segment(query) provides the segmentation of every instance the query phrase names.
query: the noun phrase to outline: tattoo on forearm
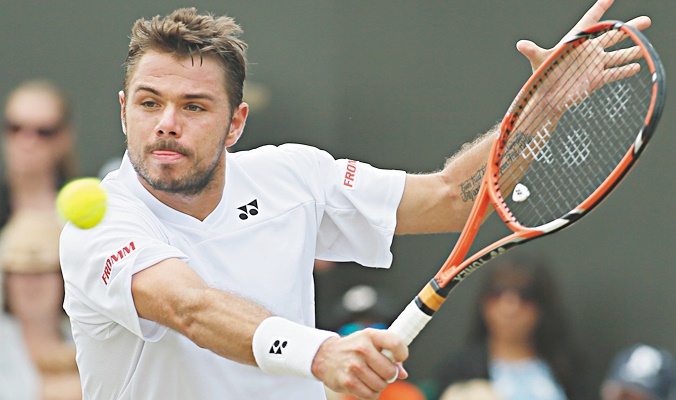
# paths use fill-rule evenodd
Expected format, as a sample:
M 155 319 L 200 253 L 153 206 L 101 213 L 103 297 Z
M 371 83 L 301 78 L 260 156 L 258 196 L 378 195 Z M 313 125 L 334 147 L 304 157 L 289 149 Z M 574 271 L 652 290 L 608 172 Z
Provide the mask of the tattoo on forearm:
M 463 202 L 473 202 L 477 196 L 481 183 L 483 177 L 485 173 L 486 167 L 484 164 L 480 169 L 475 172 L 470 178 L 460 183 L 460 189 Z
M 532 139 L 531 136 L 519 131 L 512 134 L 509 141 L 505 149 L 500 168 L 501 175 L 516 162 L 519 162 L 521 155 Z M 463 202 L 472 202 L 475 200 L 481 185 L 486 169 L 486 165 L 482 165 L 482 167 L 473 174 L 466 180 L 459 184 L 461 196 Z

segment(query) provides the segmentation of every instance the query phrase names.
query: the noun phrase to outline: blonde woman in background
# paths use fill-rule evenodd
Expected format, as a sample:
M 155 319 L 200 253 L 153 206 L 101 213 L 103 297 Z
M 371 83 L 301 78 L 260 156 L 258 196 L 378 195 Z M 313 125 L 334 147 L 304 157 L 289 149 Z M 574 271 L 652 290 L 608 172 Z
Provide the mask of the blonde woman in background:
M 64 291 L 58 252 L 59 237 L 62 226 L 55 209 L 55 202 L 58 191 L 64 182 L 75 175 L 73 152 L 74 143 L 68 104 L 64 96 L 56 86 L 46 80 L 32 80 L 19 85 L 7 98 L 5 109 L 5 127 L 3 137 L 3 176 L 0 195 L 0 264 L 2 313 L 0 320 L 0 398 L 18 400 L 81 399 L 81 388 L 75 360 L 75 352 L 62 306 Z

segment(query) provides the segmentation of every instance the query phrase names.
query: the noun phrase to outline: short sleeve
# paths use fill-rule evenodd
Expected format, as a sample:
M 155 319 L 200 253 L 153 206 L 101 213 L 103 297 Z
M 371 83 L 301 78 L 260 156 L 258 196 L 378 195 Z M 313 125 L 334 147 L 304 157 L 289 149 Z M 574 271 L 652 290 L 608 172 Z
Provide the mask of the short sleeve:
M 300 145 L 283 145 L 284 150 L 294 153 L 292 158 L 306 177 L 307 182 L 314 194 L 317 201 L 319 224 L 316 254 L 317 258 L 335 261 L 353 261 L 366 266 L 379 267 L 389 267 L 392 261 L 392 255 L 390 249 L 396 226 L 396 212 L 403 194 L 406 175 L 404 171 L 378 169 L 366 163 L 345 159 L 336 160 L 326 152 Z
M 143 213 L 134 205 L 116 202 L 117 206 L 108 210 L 103 221 L 94 228 L 86 230 L 79 229 L 70 224 L 66 225 L 61 235 L 60 248 L 60 256 L 66 291 L 64 307 L 71 320 L 91 336 L 102 339 L 114 334 L 116 329 L 122 327 L 147 340 L 158 340 L 167 329 L 159 324 L 139 317 L 134 304 L 131 288 L 133 274 L 169 258 L 178 258 L 188 262 L 187 256 L 171 245 L 158 226 L 147 213 Z

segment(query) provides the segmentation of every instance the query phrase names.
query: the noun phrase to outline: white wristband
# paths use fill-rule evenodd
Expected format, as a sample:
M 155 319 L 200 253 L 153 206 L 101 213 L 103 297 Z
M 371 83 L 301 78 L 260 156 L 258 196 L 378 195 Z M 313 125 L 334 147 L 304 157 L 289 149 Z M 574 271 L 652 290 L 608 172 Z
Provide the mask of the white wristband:
M 337 333 L 308 327 L 277 316 L 266 318 L 259 326 L 253 334 L 252 348 L 255 359 L 260 369 L 271 374 L 284 374 L 316 379 L 311 370 L 313 360 L 321 344 L 326 340 L 332 337 L 338 337 Z

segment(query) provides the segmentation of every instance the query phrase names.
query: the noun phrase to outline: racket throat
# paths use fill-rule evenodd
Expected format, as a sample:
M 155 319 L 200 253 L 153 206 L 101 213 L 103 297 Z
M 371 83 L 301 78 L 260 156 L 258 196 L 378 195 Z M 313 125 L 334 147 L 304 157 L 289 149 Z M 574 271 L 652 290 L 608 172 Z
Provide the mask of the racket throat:
M 444 288 L 440 286 L 436 279 L 432 279 L 420 292 L 416 297 L 414 301 L 418 308 L 427 315 L 431 317 L 441 306 L 450 292 L 457 282 L 453 281 L 449 282 Z

